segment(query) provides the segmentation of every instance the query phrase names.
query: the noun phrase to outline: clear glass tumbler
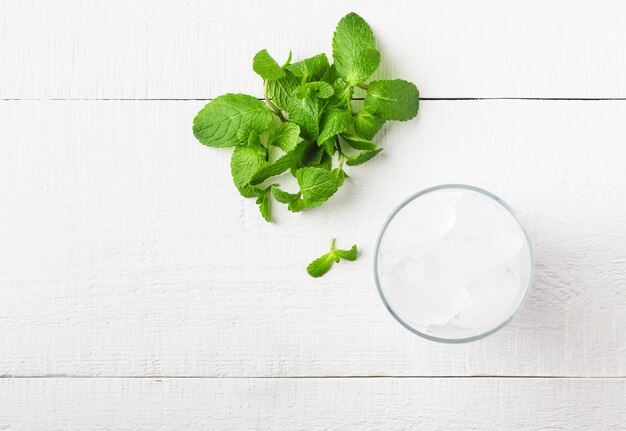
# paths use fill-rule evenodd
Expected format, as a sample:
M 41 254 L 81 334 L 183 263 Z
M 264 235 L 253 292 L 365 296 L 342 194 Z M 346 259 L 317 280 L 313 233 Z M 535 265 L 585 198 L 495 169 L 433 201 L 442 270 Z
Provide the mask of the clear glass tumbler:
M 377 287 L 384 304 L 393 316 L 409 330 L 430 340 L 449 343 L 458 343 L 476 340 L 493 333 L 511 320 L 524 301 L 532 284 L 534 258 L 529 237 L 519 218 L 509 206 L 493 194 L 473 186 L 451 184 L 429 188 L 413 195 L 395 209 L 384 224 L 377 240 L 374 261 L 374 274 Z

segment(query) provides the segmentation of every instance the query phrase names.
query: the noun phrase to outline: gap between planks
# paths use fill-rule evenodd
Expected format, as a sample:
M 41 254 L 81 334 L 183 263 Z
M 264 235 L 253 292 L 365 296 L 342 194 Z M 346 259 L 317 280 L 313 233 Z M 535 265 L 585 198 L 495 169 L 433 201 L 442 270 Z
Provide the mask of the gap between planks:
M 447 379 L 451 380 L 458 379 L 496 379 L 500 380 L 509 379 L 532 379 L 541 380 L 550 379 L 573 380 L 615 380 L 626 379 L 626 376 L 575 376 L 531 375 L 527 376 L 515 375 L 481 375 L 459 376 L 431 376 L 424 375 L 420 376 L 390 375 L 322 376 L 217 376 L 187 375 L 148 375 L 144 376 L 128 375 L 77 375 L 55 374 L 48 374 L 44 375 L 8 375 L 0 376 L 0 380 L 23 379 L 153 379 L 160 380 L 193 379 L 236 380 L 295 380 L 334 379 L 338 380 L 359 379 Z
M 420 101 L 480 101 L 503 100 L 538 101 L 626 101 L 626 98 L 548 98 L 526 97 L 470 97 L 448 98 L 428 98 L 420 98 Z M 189 101 L 210 101 L 215 98 L 2 98 L 0 101 L 174 101 L 172 102 L 180 101 L 184 102 Z M 363 101 L 365 98 L 353 98 L 352 101 Z M 266 100 L 263 98 L 256 98 L 259 100 Z

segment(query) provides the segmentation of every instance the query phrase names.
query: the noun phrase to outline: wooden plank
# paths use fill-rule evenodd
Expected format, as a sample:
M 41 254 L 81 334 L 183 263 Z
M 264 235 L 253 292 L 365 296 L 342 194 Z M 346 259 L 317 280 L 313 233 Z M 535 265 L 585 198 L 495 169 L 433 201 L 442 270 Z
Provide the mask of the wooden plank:
M 0 2 L 0 98 L 210 98 L 228 92 L 244 92 L 261 96 L 261 85 L 251 69 L 251 59 L 258 50 L 266 48 L 282 61 L 291 48 L 297 58 L 331 51 L 331 37 L 337 21 L 349 11 L 356 11 L 369 21 L 375 31 L 383 57 L 382 76 L 406 78 L 417 83 L 424 97 L 490 97 L 607 98 L 626 97 L 626 32 L 623 25 L 626 19 L 626 4 L 619 0 L 559 0 L 555 1 L 491 0 L 478 2 L 407 0 L 388 2 L 354 0 L 344 1 L 323 0 L 313 3 L 303 0 L 289 1 L 235 2 L 192 0 L 177 4 L 167 0 L 110 0 L 103 2 L 56 0 L 43 2 L 22 0 Z
M 229 179 L 229 150 L 208 149 L 197 143 L 191 133 L 191 120 L 203 102 L 25 101 L 0 103 L 0 203 L 0 375 L 208 376 L 471 375 L 626 376 L 626 244 L 625 211 L 626 102 L 484 101 L 427 101 L 416 122 L 397 124 L 382 133 L 383 155 L 349 172 L 352 178 L 326 206 L 296 215 L 277 207 L 275 225 L 263 222 L 253 201 L 240 198 Z M 426 341 L 406 331 L 387 314 L 376 292 L 372 275 L 372 251 L 378 230 L 391 210 L 406 196 L 428 186 L 450 182 L 469 183 L 491 190 L 510 203 L 526 223 L 534 242 L 537 259 L 536 283 L 524 308 L 510 326 L 487 339 L 467 345 L 447 346 Z M 362 253 L 357 263 L 341 263 L 321 280 L 308 278 L 305 264 L 325 250 L 332 235 L 342 247 L 357 242 Z
M 394 379 L 378 379 L 16 379 L 0 379 L 0 424 L 3 430 L 156 430 L 293 430 L 297 429 L 352 430 L 377 429 L 394 430 L 417 429 L 440 430 L 551 430 L 586 431 L 591 429 L 622 430 L 626 427 L 626 382 L 622 379 Z

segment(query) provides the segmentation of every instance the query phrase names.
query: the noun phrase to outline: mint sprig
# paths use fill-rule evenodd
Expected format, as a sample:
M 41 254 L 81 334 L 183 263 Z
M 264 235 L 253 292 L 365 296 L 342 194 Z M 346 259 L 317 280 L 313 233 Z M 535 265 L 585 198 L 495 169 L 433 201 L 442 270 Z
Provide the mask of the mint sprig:
M 406 121 L 415 117 L 419 107 L 419 93 L 414 84 L 400 79 L 368 81 L 380 64 L 380 53 L 377 49 L 373 32 L 367 23 L 357 13 L 350 13 L 341 19 L 334 34 L 332 44 L 332 65 L 325 53 L 294 62 L 290 51 L 287 61 L 281 66 L 264 48 L 254 56 L 252 68 L 263 79 L 264 101 L 245 94 L 227 94 L 216 98 L 204 106 L 194 119 L 193 134 L 203 144 L 210 147 L 235 147 L 231 161 L 231 171 L 234 184 L 242 196 L 255 199 L 265 220 L 271 222 L 271 199 L 286 205 L 290 211 L 297 212 L 322 205 L 350 178 L 344 168 L 363 164 L 383 151 L 373 139 L 387 120 Z M 289 171 L 296 179 L 299 189 L 295 191 L 282 190 L 272 179 Z M 366 90 L 364 102 L 359 110 L 351 105 L 355 87 Z
M 330 244 L 330 251 L 310 263 L 307 267 L 307 271 L 310 276 L 317 278 L 322 276 L 329 271 L 333 263 L 338 263 L 342 260 L 355 261 L 358 254 L 357 246 L 353 245 L 349 250 L 336 249 L 334 246 L 335 240 L 333 237 Z

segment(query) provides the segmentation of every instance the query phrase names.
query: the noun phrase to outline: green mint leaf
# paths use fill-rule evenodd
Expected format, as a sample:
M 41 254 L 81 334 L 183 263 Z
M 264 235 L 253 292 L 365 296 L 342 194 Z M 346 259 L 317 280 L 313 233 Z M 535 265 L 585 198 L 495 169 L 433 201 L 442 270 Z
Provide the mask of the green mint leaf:
M 231 159 L 231 172 L 234 184 L 244 197 L 251 197 L 256 195 L 257 191 L 249 186 L 250 180 L 259 169 L 265 162 L 265 150 L 258 144 L 237 146 L 233 152 Z
M 256 54 L 253 59 L 253 70 L 265 80 L 270 81 L 279 79 L 285 76 L 285 72 L 278 64 L 269 54 L 265 48 Z
M 321 123 L 321 131 L 317 140 L 318 144 L 322 144 L 323 142 L 336 135 L 345 131 L 351 127 L 353 122 L 353 117 L 350 109 L 332 109 L 324 113 Z
M 352 246 L 350 250 L 333 249 L 332 252 L 337 256 L 343 259 L 350 261 L 355 261 L 357 257 L 358 253 L 357 247 L 356 244 Z
M 419 106 L 419 92 L 414 84 L 406 81 L 397 79 L 398 80 L 383 80 L 371 82 L 368 86 L 367 93 L 365 100 L 365 106 L 374 109 L 375 115 L 385 120 L 391 120 L 406 121 L 414 118 L 417 114 Z
M 287 70 L 304 82 L 312 80 L 319 80 L 326 72 L 330 66 L 326 54 L 320 54 L 292 64 L 286 67 Z
M 256 202 L 259 206 L 259 211 L 260 209 L 261 214 L 266 221 L 272 223 L 270 211 L 270 199 L 269 197 L 271 186 L 266 189 L 259 192 Z
M 368 79 L 376 69 L 380 61 L 380 54 L 376 49 L 374 36 L 368 24 L 360 16 L 355 13 L 350 13 L 340 20 L 333 37 L 333 55 L 335 67 L 338 75 L 344 79 L 350 86 L 354 86 Z
M 329 139 L 325 141 L 324 140 L 323 147 L 324 149 L 329 156 L 333 156 L 336 152 L 337 148 L 336 144 L 335 139 Z
M 337 183 L 339 188 L 343 185 L 344 181 L 348 176 L 343 169 L 339 168 L 335 168 L 332 172 L 332 173 L 337 179 Z
M 291 97 L 287 109 L 290 121 L 300 126 L 301 130 L 305 132 L 304 135 L 312 140 L 316 140 L 319 134 L 320 106 L 319 99 L 310 94 L 307 96 L 302 98 L 296 97 Z
M 264 102 L 250 96 L 242 94 L 227 94 L 216 98 L 207 104 L 194 118 L 193 129 L 194 136 L 203 144 L 212 147 L 226 147 L 238 145 L 237 132 L 243 128 L 248 128 L 260 133 L 267 129 L 272 121 L 273 115 Z
M 325 99 L 331 97 L 334 93 L 334 89 L 331 85 L 327 83 L 322 81 L 312 82 L 304 84 L 300 86 L 295 90 L 294 95 L 299 98 L 303 98 L 311 95 L 321 99 Z
M 288 204 L 288 210 L 292 212 L 298 212 L 302 211 L 305 207 L 303 199 L 300 196 L 300 194 L 298 194 L 298 198 L 292 201 Z
M 298 170 L 297 175 L 298 182 L 305 206 L 311 208 L 318 206 L 326 201 L 337 191 L 338 187 L 337 177 L 327 170 L 315 167 L 309 167 Z
M 367 139 L 363 138 L 357 135 L 349 134 L 344 132 L 341 136 L 345 142 L 346 142 L 353 148 L 359 150 L 373 150 L 377 148 L 377 144 Z
M 302 159 L 305 153 L 310 146 L 310 142 L 303 141 L 296 146 L 293 150 L 287 153 L 274 162 L 264 166 L 254 173 L 250 180 L 250 184 L 257 185 L 271 177 L 278 175 L 297 165 Z
M 290 122 L 285 122 L 276 127 L 270 134 L 268 140 L 269 145 L 273 145 L 278 147 L 286 153 L 292 151 L 296 146 L 299 140 L 300 129 L 298 125 Z
M 284 77 L 274 81 L 269 81 L 267 84 L 267 90 L 268 96 L 272 99 L 273 103 L 283 110 L 287 111 L 288 105 L 294 91 L 300 85 L 300 81 L 290 72 L 286 71 Z
M 322 276 L 327 273 L 335 260 L 335 256 L 333 252 L 329 252 L 318 258 L 310 263 L 307 267 L 307 272 L 311 277 L 318 278 Z
M 368 161 L 374 157 L 384 149 L 382 148 L 378 148 L 376 149 L 362 152 L 355 156 L 349 157 L 346 161 L 347 166 L 356 166 L 364 163 Z
M 295 194 L 289 193 L 275 186 L 271 189 L 273 197 L 279 202 L 284 204 L 288 204 L 295 200 L 299 198 L 299 194 Z
M 374 108 L 365 106 L 360 110 L 358 112 L 354 119 L 354 129 L 357 134 L 366 139 L 373 139 L 386 121 L 373 115 L 374 111 Z

